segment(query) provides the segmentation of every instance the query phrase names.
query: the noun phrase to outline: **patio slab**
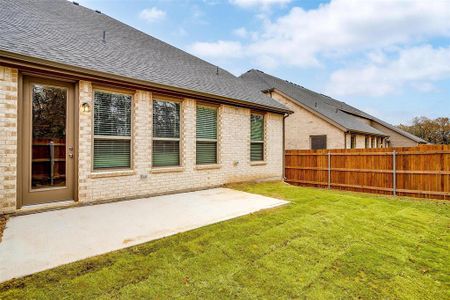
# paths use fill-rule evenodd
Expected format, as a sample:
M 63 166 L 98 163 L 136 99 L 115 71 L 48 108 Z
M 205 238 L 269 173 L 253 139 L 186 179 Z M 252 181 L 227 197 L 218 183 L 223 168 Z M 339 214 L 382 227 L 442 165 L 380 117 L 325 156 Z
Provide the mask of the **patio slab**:
M 89 257 L 131 246 L 240 216 L 264 209 L 275 207 L 288 203 L 286 201 L 243 192 L 225 188 L 216 188 L 207 190 L 146 198 L 121 202 L 65 209 L 22 216 L 12 217 L 7 223 L 0 246 L 0 282 L 30 274 Z

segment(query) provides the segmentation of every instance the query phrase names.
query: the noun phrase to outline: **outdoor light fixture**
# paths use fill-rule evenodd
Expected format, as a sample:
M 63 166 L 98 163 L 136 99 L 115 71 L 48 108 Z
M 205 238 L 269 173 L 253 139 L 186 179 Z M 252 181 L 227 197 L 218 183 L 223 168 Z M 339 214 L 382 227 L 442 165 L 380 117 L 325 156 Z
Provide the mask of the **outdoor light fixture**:
M 90 111 L 90 107 L 89 103 L 85 102 L 84 104 L 83 102 L 81 109 L 82 107 L 82 112 L 87 113 L 91 112 Z

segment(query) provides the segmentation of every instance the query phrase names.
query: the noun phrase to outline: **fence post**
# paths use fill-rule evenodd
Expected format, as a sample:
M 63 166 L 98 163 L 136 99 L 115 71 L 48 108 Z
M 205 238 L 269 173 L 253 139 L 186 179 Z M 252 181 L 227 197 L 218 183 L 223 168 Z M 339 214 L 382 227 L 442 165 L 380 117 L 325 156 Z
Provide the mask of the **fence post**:
M 393 196 L 396 196 L 396 152 L 395 149 L 392 153 L 392 157 L 393 173 L 392 171 L 393 179 Z
M 332 153 L 328 152 L 328 189 L 331 189 L 331 154 Z

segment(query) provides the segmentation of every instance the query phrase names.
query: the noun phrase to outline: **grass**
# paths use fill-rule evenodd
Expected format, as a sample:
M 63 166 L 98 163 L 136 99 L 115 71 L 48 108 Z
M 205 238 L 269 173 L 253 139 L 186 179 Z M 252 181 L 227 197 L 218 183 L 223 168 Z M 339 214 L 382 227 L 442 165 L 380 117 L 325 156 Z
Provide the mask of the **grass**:
M 450 299 L 450 263 L 449 244 L 450 211 L 447 202 L 400 198 L 396 199 L 381 196 L 295 187 L 283 183 L 233 184 L 235 189 L 291 200 L 289 205 L 257 213 L 137 246 L 63 266 L 0 285 L 0 299 L 126 298 L 130 299 L 145 298 L 169 299 L 174 298 L 250 298 L 304 298 L 327 299 L 339 298 L 430 299 Z
M 2 240 L 2 238 L 5 227 L 6 227 L 7 217 L 5 216 L 0 215 L 0 243 Z

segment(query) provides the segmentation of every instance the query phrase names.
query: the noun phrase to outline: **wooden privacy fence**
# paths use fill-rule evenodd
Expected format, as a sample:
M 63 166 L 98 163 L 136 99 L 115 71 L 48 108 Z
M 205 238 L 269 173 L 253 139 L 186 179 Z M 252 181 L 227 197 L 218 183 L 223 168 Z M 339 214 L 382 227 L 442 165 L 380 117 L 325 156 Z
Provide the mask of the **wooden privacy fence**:
M 450 199 L 450 145 L 422 145 L 417 147 L 408 147 L 365 149 L 298 150 L 287 150 L 285 154 L 285 181 L 292 184 L 333 188 L 346 190 L 395 195 L 443 199 Z

